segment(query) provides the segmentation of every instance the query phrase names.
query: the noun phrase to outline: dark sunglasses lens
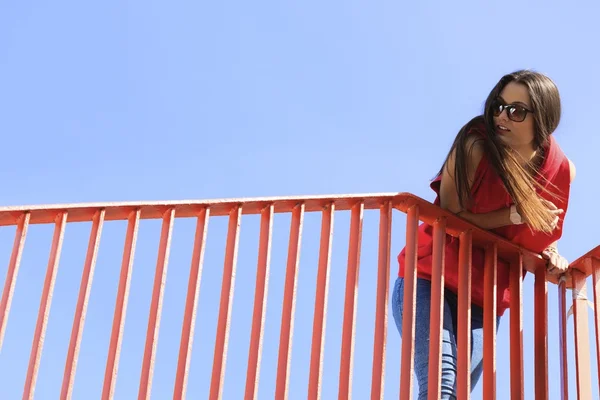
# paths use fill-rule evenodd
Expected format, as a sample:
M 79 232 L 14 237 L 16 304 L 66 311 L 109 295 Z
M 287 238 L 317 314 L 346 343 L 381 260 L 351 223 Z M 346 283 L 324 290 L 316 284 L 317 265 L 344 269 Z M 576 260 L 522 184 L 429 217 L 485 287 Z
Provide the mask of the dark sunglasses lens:
M 492 103 L 491 108 L 494 116 L 499 116 L 501 113 L 503 109 L 503 107 L 501 103 L 497 100 L 494 100 Z
M 524 108 L 512 106 L 508 111 L 510 119 L 514 120 L 512 121 L 520 122 L 524 120 L 526 116 L 527 112 Z

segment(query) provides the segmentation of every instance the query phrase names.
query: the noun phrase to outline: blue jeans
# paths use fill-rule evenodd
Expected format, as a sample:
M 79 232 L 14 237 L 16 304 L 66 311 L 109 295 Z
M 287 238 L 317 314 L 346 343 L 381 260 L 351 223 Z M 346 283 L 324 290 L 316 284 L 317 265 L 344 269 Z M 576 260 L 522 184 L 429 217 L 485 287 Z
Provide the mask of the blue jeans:
M 419 390 L 418 400 L 427 399 L 428 389 L 428 370 L 430 326 L 430 307 L 431 285 L 429 280 L 417 278 L 416 300 L 414 360 L 414 370 L 417 378 Z M 441 399 L 456 399 L 457 342 L 457 295 L 445 289 L 444 294 L 444 308 L 442 338 L 441 379 Z M 471 392 L 476 385 L 481 375 L 483 367 L 483 309 L 472 303 L 471 308 Z M 392 300 L 393 314 L 398 331 L 402 335 L 403 300 L 404 292 L 404 278 L 397 278 L 393 292 Z M 498 317 L 497 328 L 499 323 Z

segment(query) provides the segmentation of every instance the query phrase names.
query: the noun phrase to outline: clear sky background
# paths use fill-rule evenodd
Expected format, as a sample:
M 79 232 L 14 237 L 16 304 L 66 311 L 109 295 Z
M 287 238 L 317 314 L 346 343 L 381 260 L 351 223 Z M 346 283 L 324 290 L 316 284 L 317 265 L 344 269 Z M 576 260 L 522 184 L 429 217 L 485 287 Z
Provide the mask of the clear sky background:
M 297 4 L 277 2 L 118 1 L 84 2 L 60 0 L 52 2 L 5 2 L 0 5 L 0 108 L 2 205 L 139 200 L 172 200 L 285 195 L 391 192 L 411 192 L 433 201 L 429 185 L 459 128 L 480 111 L 488 92 L 503 74 L 528 67 L 548 74 L 560 87 L 564 115 L 555 137 L 578 168 L 559 251 L 572 260 L 599 243 L 596 212 L 599 190 L 596 184 L 600 79 L 598 2 L 586 1 L 571 5 L 555 2 L 407 2 L 305 1 Z M 21 397 L 53 227 L 35 227 L 30 228 L 0 362 L 0 398 L 15 399 Z M 74 399 L 100 398 L 125 231 L 123 222 L 105 225 L 76 379 Z M 55 399 L 59 393 L 90 224 L 68 226 L 35 399 Z M 160 226 L 156 221 L 141 224 L 115 399 L 136 399 Z M 152 397 L 167 400 L 172 394 L 195 222 L 184 220 L 175 224 Z M 227 221 L 221 217 L 210 224 L 188 398 L 207 398 Z M 255 274 L 258 218 L 243 221 L 224 398 L 237 399 L 243 397 Z M 306 215 L 298 288 L 290 399 L 306 398 L 320 216 Z M 377 213 L 366 213 L 361 262 L 353 398 L 366 399 L 370 393 L 377 249 Z M 323 399 L 337 396 L 342 313 L 349 219 L 347 213 L 336 217 L 327 327 Z M 275 221 L 271 275 L 259 398 L 273 398 L 289 218 L 279 215 Z M 533 279 L 528 275 L 523 289 L 526 398 L 533 398 Z M 385 398 L 398 398 L 400 340 L 389 315 Z M 550 398 L 558 398 L 559 374 L 555 287 L 549 286 Z M 498 400 L 509 397 L 508 312 L 501 322 L 498 347 Z M 395 256 L 404 246 L 404 215 L 395 212 L 390 286 L 397 270 Z M 0 229 L 0 276 L 4 277 L 15 229 Z M 570 393 L 575 398 L 574 371 L 572 367 Z M 481 383 L 472 396 L 481 399 Z

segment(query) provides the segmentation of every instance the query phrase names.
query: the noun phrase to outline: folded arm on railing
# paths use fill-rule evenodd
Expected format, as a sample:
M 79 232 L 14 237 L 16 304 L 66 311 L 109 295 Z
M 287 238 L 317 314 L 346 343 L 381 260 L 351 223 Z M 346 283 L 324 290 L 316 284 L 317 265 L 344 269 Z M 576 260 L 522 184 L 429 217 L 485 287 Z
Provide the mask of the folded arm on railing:
M 446 218 L 446 233 L 456 237 L 467 231 L 471 231 L 473 236 L 473 245 L 485 247 L 495 243 L 498 249 L 498 257 L 509 262 L 517 262 L 520 253 L 523 258 L 523 268 L 529 272 L 534 273 L 537 269 L 546 267 L 546 260 L 540 255 L 514 244 L 507 240 L 495 234 L 480 228 L 448 211 L 410 193 L 401 193 L 396 196 L 394 203 L 395 208 L 406 213 L 412 206 L 419 206 L 419 219 L 424 222 L 430 224 L 441 218 Z M 595 256 L 600 257 L 600 245 L 593 250 L 571 264 L 570 268 L 578 269 L 588 277 L 591 273 L 591 265 L 584 260 L 588 257 Z M 547 274 L 547 280 L 555 284 L 559 284 L 560 276 Z M 567 287 L 572 288 L 570 272 L 565 273 Z

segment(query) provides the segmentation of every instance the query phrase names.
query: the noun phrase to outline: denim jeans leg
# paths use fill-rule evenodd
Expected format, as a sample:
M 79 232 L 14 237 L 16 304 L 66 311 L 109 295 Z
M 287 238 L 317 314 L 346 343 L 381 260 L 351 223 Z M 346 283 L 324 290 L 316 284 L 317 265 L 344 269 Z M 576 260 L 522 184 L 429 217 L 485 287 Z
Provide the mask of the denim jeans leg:
M 471 390 L 472 392 L 482 375 L 483 367 L 483 320 L 484 322 L 483 310 L 480 306 L 472 305 L 471 310 Z M 500 322 L 500 317 L 497 317 L 496 326 L 496 331 L 498 330 Z
M 428 389 L 428 373 L 430 326 L 430 306 L 431 286 L 430 281 L 418 278 L 417 283 L 415 325 L 415 341 L 414 348 L 415 352 L 414 369 L 417 379 L 419 390 L 418 400 L 427 399 Z M 444 301 L 444 314 L 442 332 L 442 367 L 441 390 L 441 399 L 455 399 L 456 363 L 456 343 L 451 311 L 448 304 Z M 395 284 L 392 298 L 393 314 L 398 331 L 402 336 L 402 326 L 404 283 L 403 278 L 398 278 Z

